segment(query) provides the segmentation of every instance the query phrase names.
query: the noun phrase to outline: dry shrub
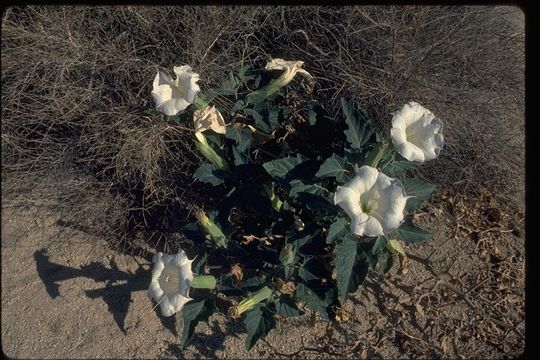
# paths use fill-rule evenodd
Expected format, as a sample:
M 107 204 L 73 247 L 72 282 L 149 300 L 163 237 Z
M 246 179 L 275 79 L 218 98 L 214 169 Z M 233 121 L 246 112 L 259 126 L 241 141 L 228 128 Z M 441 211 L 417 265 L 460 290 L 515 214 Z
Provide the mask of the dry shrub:
M 190 64 L 200 75 L 203 89 L 217 84 L 231 72 L 249 63 L 259 67 L 272 57 L 305 60 L 305 66 L 317 79 L 316 97 L 339 119 L 339 98 L 344 96 L 357 101 L 380 122 L 388 127 L 392 112 L 408 101 L 415 100 L 430 108 L 445 121 L 447 146 L 440 160 L 428 166 L 424 175 L 439 184 L 461 184 L 464 191 L 470 183 L 484 183 L 493 191 L 512 197 L 521 196 L 523 190 L 524 86 L 524 31 L 509 20 L 516 8 L 395 6 L 343 7 L 87 7 L 9 7 L 2 16 L 2 159 L 3 179 L 43 176 L 55 169 L 65 169 L 64 185 L 72 193 L 82 192 L 99 200 L 104 191 L 128 200 L 125 206 L 110 223 L 122 230 L 173 231 L 189 216 L 191 205 L 216 200 L 190 178 L 199 158 L 193 151 L 191 130 L 177 131 L 164 122 L 160 116 L 145 111 L 153 106 L 150 94 L 152 80 L 158 67 L 170 70 L 173 65 Z M 98 203 L 93 211 L 74 211 L 78 204 L 65 198 L 58 198 L 71 206 L 70 217 L 84 219 L 102 214 Z M 91 185 L 69 181 L 69 174 L 84 175 Z

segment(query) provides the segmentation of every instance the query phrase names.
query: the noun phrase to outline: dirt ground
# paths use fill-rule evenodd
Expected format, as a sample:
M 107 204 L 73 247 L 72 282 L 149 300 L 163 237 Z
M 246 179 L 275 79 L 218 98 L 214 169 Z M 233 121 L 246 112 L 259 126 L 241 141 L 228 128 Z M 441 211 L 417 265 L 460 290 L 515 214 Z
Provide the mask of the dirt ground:
M 310 314 L 294 320 L 281 320 L 276 328 L 248 354 L 244 349 L 245 334 L 242 323 L 218 314 L 212 316 L 209 324 L 198 324 L 192 345 L 183 350 L 178 346 L 182 325 L 180 317 L 161 318 L 146 294 L 150 266 L 144 259 L 109 250 L 106 239 L 88 235 L 84 230 L 71 227 L 62 222 L 62 214 L 38 203 L 4 198 L 2 206 L 2 349 L 9 358 L 216 358 L 281 357 L 310 358 L 324 357 L 385 358 L 411 357 L 494 358 L 517 355 L 524 350 L 524 220 L 519 211 L 511 215 L 500 210 L 506 207 L 480 188 L 475 198 L 440 192 L 433 197 L 431 206 L 417 216 L 418 222 L 435 234 L 432 242 L 409 247 L 408 265 L 402 272 L 397 265 L 383 282 L 377 282 L 375 276 L 370 276 L 363 287 L 348 302 L 344 321 L 332 326 Z
M 146 294 L 151 265 L 141 257 L 111 249 L 111 239 L 67 220 L 65 211 L 54 202 L 57 196 L 42 186 L 21 186 L 2 178 L 1 247 L 1 321 L 2 351 L 10 358 L 346 358 L 515 358 L 525 350 L 525 226 L 524 181 L 516 193 L 494 194 L 480 184 L 462 193 L 458 185 L 438 188 L 425 209 L 416 216 L 415 222 L 435 235 L 432 241 L 407 247 L 408 261 L 394 267 L 389 276 L 380 282 L 373 273 L 346 305 L 343 321 L 331 325 L 311 313 L 296 319 L 279 319 L 277 328 L 273 330 L 248 353 L 244 350 L 245 330 L 242 321 L 230 319 L 221 314 L 212 315 L 208 324 L 199 323 L 190 345 L 184 350 L 179 346 L 182 327 L 181 317 L 162 318 Z M 516 138 L 507 161 L 514 163 L 516 179 L 524 179 L 524 129 Z M 54 184 L 58 179 L 40 179 L 41 184 Z M 523 28 L 523 17 L 516 18 L 516 28 Z M 504 119 L 522 124 L 521 113 L 513 119 Z M 448 119 L 444 126 L 452 128 L 452 119 Z

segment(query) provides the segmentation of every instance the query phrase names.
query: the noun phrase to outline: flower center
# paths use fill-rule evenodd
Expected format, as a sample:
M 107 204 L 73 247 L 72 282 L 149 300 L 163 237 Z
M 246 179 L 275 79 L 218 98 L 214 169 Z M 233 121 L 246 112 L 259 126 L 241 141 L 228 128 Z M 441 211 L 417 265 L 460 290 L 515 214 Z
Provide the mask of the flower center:
M 171 295 L 178 292 L 180 289 L 180 283 L 179 272 L 176 267 L 169 266 L 165 266 L 161 275 L 158 281 L 161 288 L 164 291 L 165 295 Z
M 425 128 L 423 118 L 422 118 L 417 121 L 406 128 L 405 132 L 407 141 L 419 147 L 426 139 L 430 134 L 429 129 Z
M 377 211 L 377 210 L 379 206 L 379 198 L 378 194 L 372 194 L 366 193 L 361 196 L 360 200 L 360 204 L 362 212 L 369 215 Z
M 172 86 L 172 98 L 185 98 L 186 96 L 184 89 L 180 86 Z

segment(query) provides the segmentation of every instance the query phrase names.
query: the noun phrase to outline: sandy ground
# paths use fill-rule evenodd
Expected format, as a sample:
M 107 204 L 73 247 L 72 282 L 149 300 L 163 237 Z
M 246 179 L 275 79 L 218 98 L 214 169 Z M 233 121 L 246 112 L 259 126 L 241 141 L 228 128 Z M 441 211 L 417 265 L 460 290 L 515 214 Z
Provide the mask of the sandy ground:
M 522 214 L 489 213 L 503 206 L 481 191 L 475 200 L 441 193 L 436 196 L 428 210 L 419 214 L 418 221 L 435 234 L 433 242 L 408 247 L 409 253 L 432 261 L 432 268 L 410 258 L 405 273 L 400 274 L 396 265 L 390 276 L 381 283 L 372 275 L 346 305 L 348 320 L 331 326 L 309 313 L 301 318 L 279 321 L 278 326 L 248 354 L 244 351 L 245 331 L 241 321 L 234 321 L 220 314 L 212 315 L 209 324 L 199 324 L 191 345 L 184 350 L 178 346 L 182 327 L 181 317 L 161 318 L 146 294 L 150 267 L 144 259 L 109 250 L 105 240 L 62 225 L 62 214 L 41 206 L 21 206 L 18 200 L 3 201 L 2 218 L 2 349 L 10 358 L 188 358 L 301 357 L 357 357 L 384 358 L 424 356 L 433 357 L 496 357 L 520 354 L 524 347 L 524 234 Z

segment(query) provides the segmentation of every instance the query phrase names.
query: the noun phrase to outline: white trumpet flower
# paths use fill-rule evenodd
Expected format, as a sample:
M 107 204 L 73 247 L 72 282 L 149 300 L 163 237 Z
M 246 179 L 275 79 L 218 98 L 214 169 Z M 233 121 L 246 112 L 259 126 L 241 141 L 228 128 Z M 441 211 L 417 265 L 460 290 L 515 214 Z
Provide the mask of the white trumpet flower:
M 300 73 L 307 77 L 311 79 L 312 77 L 310 73 L 305 70 L 301 68 L 304 63 L 303 61 L 286 61 L 282 59 L 276 58 L 267 63 L 265 70 L 285 70 L 280 77 L 272 84 L 277 87 L 281 87 L 287 85 L 294 78 L 297 73 Z
M 160 307 L 162 316 L 171 316 L 183 309 L 184 305 L 192 299 L 189 296 L 190 285 L 193 279 L 193 274 L 191 267 L 193 260 L 189 260 L 183 249 L 179 251 L 176 255 L 164 255 L 160 252 L 156 253 L 153 258 L 154 267 L 152 273 L 151 281 L 148 290 L 148 295 L 157 301 Z
M 168 116 L 174 116 L 186 108 L 195 101 L 196 95 L 201 89 L 197 83 L 199 79 L 199 75 L 193 72 L 191 66 L 185 65 L 178 67 L 174 67 L 174 72 L 176 76 L 174 80 L 167 74 L 158 71 L 153 83 L 153 89 L 151 93 L 156 104 L 156 109 Z
M 403 106 L 401 110 L 394 113 L 393 116 L 391 134 L 392 141 L 397 151 L 405 158 L 410 161 L 423 162 L 427 160 L 435 159 L 438 155 L 444 144 L 444 139 L 442 133 L 442 129 L 443 125 L 441 120 L 435 117 L 433 113 L 416 102 L 410 102 Z
M 366 165 L 358 169 L 354 178 L 350 181 L 342 186 L 338 186 L 334 198 L 334 204 L 340 206 L 348 215 L 351 219 L 351 223 L 350 228 L 353 233 L 360 236 L 379 236 L 390 232 L 398 228 L 404 217 L 404 211 L 407 199 L 403 185 L 396 179 L 391 178 L 380 172 L 375 168 Z
M 223 134 L 227 133 L 226 132 L 225 122 L 223 117 L 219 111 L 213 106 L 208 106 L 203 109 L 194 111 L 193 116 L 195 131 L 200 132 L 210 129 L 217 133 Z

